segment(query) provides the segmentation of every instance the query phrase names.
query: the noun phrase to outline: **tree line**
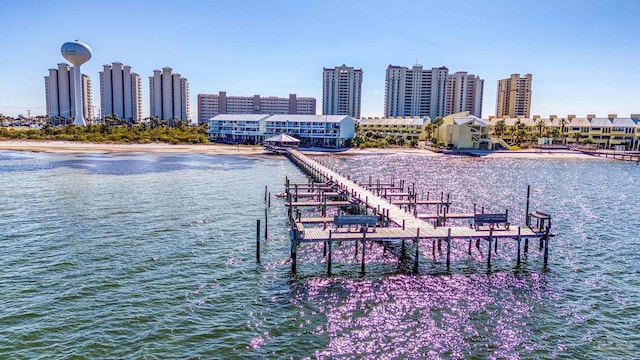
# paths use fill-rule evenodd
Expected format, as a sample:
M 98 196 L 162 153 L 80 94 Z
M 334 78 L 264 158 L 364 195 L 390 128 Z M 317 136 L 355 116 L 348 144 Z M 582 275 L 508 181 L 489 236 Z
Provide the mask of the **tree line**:
M 206 131 L 206 125 L 189 126 L 184 122 L 177 122 L 174 126 L 158 121 L 153 121 L 149 123 L 129 124 L 115 124 L 106 122 L 98 125 L 77 126 L 73 125 L 61 126 L 52 126 L 46 123 L 40 128 L 22 128 L 0 127 L 0 137 L 9 139 L 78 141 L 100 143 L 151 143 L 158 142 L 174 144 L 199 144 L 208 143 Z

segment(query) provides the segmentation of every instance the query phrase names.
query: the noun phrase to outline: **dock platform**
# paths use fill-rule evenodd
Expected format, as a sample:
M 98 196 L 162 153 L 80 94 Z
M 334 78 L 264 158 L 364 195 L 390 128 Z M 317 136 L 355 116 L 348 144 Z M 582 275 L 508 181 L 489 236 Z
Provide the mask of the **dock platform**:
M 511 225 L 506 221 L 508 214 L 476 214 L 474 204 L 474 213 L 448 213 L 451 202 L 448 195 L 441 194 L 439 199 L 418 199 L 415 188 L 405 191 L 403 180 L 398 187 L 394 181 L 387 183 L 378 182 L 361 185 L 351 179 L 336 172 L 296 150 L 290 150 L 286 153 L 290 160 L 306 173 L 312 179 L 309 184 L 292 184 L 287 180 L 285 188 L 289 195 L 287 203 L 291 226 L 291 257 L 292 271 L 296 273 L 298 245 L 305 243 L 324 243 L 328 272 L 331 273 L 331 250 L 333 242 L 351 241 L 363 243 L 362 260 L 362 269 L 364 273 L 364 242 L 386 243 L 391 242 L 402 242 L 402 249 L 405 250 L 405 240 L 414 243 L 414 271 L 418 271 L 419 245 L 421 239 L 437 240 L 439 245 L 443 240 L 447 246 L 447 270 L 450 265 L 450 249 L 453 242 L 459 240 L 468 241 L 470 254 L 472 239 L 478 244 L 483 240 L 488 242 L 488 248 L 496 247 L 499 239 L 517 241 L 517 263 L 520 264 L 520 242 L 525 241 L 524 251 L 528 252 L 528 240 L 533 239 L 540 240 L 540 249 L 544 249 L 544 267 L 548 265 L 548 240 L 555 235 L 550 232 L 551 216 L 540 212 L 534 212 L 527 216 L 527 224 Z M 345 229 L 334 225 L 334 217 L 327 216 L 326 207 L 344 207 L 356 206 L 358 211 L 364 211 L 364 217 L 374 217 L 378 225 L 373 228 L 368 225 Z M 346 195 L 349 200 L 341 201 L 328 200 L 325 196 L 316 197 L 309 201 L 291 201 L 292 188 L 299 195 L 304 191 Z M 294 217 L 294 208 L 314 207 L 323 209 L 321 216 L 302 218 L 299 211 Z M 481 226 L 446 226 L 446 220 L 473 220 L 492 222 Z M 418 206 L 437 206 L 436 213 L 417 213 Z M 491 249 L 487 256 L 487 267 L 491 267 Z M 527 213 L 529 206 L 529 188 L 527 194 Z M 529 222 L 533 220 L 538 221 L 535 226 Z M 405 211 L 408 207 L 414 211 Z

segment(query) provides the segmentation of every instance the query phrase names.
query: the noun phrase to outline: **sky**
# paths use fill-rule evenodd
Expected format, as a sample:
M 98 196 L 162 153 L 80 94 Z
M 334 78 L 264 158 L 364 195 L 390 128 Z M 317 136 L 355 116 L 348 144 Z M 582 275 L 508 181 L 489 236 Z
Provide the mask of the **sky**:
M 134 1 L 28 1 L 0 0 L 0 45 L 4 55 L 0 57 L 0 113 L 8 116 L 45 114 L 44 76 L 59 63 L 65 61 L 59 52 L 62 43 L 78 39 L 92 47 L 94 57 L 81 68 L 92 79 L 94 106 L 100 107 L 99 72 L 103 65 L 118 61 L 130 66 L 142 77 L 144 117 L 149 114 L 148 79 L 153 70 L 168 66 L 190 80 L 191 119 L 197 119 L 197 94 L 224 91 L 229 95 L 286 96 L 290 93 L 317 98 L 319 115 L 322 109 L 322 70 L 344 64 L 363 69 L 362 116 L 382 116 L 384 112 L 385 69 L 390 64 L 410 67 L 418 62 L 426 68 L 446 66 L 450 72 L 466 71 L 484 78 L 483 117 L 495 114 L 496 83 L 514 73 L 533 74 L 531 115 L 598 115 L 617 114 L 623 118 L 640 112 L 640 0 L 546 0 L 532 1 L 518 0 L 378 1 L 316 0 L 296 1 Z

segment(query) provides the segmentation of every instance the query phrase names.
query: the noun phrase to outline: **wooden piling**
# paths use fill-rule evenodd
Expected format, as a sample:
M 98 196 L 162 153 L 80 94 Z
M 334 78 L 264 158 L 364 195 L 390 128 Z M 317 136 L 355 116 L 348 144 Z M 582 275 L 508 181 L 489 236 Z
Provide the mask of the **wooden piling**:
M 527 188 L 526 204 L 525 215 L 525 224 L 528 226 L 530 226 L 529 212 L 530 196 L 530 185 L 528 185 Z M 526 248 L 526 242 L 525 244 L 525 250 Z
M 328 275 L 331 275 L 332 259 L 332 230 L 329 230 L 328 247 L 327 265 L 327 269 Z
M 361 273 L 364 274 L 365 272 L 365 257 L 366 241 L 366 237 L 367 231 L 366 226 L 363 233 L 362 244 L 361 264 Z
M 544 268 L 546 269 L 548 266 L 548 259 L 549 251 L 548 247 L 549 243 L 549 238 L 550 226 L 547 226 L 546 229 L 544 237 L 544 243 L 545 241 L 544 250 Z
M 420 232 L 420 228 L 417 228 L 417 231 L 415 241 L 415 250 L 414 269 L 413 268 L 414 273 L 417 273 L 418 271 L 419 255 L 419 244 Z
M 489 236 L 488 242 L 489 240 L 488 252 L 488 254 L 487 265 L 489 269 L 491 266 L 491 257 L 492 251 L 491 247 L 493 239 L 493 230 L 491 227 L 490 231 Z
M 297 253 L 298 233 L 296 229 L 293 229 L 293 238 L 291 242 L 291 267 L 292 273 L 296 274 L 297 268 Z
M 265 185 L 265 191 L 264 198 L 264 202 L 267 202 L 267 193 L 268 187 L 269 186 Z
M 521 229 L 522 228 L 518 227 L 517 246 L 517 265 L 519 266 L 521 262 L 520 248 L 521 240 Z
M 446 262 L 447 270 L 451 269 L 450 268 L 450 261 L 451 243 L 451 228 L 448 228 L 447 247 Z
M 260 219 L 257 219 L 256 232 L 256 259 L 259 264 L 260 262 Z
M 268 209 L 265 208 L 264 214 L 265 218 L 264 229 L 264 237 L 266 241 L 268 238 Z

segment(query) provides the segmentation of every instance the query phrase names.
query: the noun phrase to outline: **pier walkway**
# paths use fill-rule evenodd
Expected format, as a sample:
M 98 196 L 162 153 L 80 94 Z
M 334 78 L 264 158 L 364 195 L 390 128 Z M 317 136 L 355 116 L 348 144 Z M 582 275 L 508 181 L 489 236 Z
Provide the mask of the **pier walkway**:
M 517 241 L 518 249 L 518 265 L 520 262 L 520 242 L 525 239 L 525 252 L 528 250 L 528 239 L 540 239 L 540 249 L 545 248 L 544 259 L 546 268 L 548 256 L 548 239 L 554 235 L 550 233 L 550 217 L 547 215 L 537 227 L 529 225 L 530 215 L 527 216 L 527 224 L 510 226 L 508 224 L 476 227 L 470 226 L 442 226 L 440 209 L 449 208 L 449 200 L 417 200 L 415 192 L 404 194 L 400 188 L 397 197 L 407 197 L 407 200 L 399 201 L 386 191 L 387 199 L 383 198 L 379 183 L 378 189 L 365 185 L 360 185 L 348 177 L 343 176 L 296 150 L 288 150 L 287 157 L 317 182 L 309 184 L 287 184 L 288 202 L 292 224 L 292 269 L 295 273 L 297 247 L 299 243 L 322 242 L 329 246 L 328 266 L 330 274 L 331 252 L 331 243 L 335 241 L 349 241 L 362 242 L 368 241 L 387 242 L 401 241 L 403 250 L 405 240 L 413 241 L 415 245 L 415 261 L 414 268 L 417 272 L 420 238 L 447 242 L 447 268 L 449 268 L 449 255 L 452 240 L 469 240 L 469 252 L 471 252 L 471 240 L 488 240 L 489 248 L 500 239 L 512 239 Z M 326 215 L 326 206 L 349 206 L 355 203 L 361 204 L 372 211 L 376 218 L 385 219 L 386 226 L 378 226 L 375 230 L 363 228 L 358 231 L 344 231 L 333 226 L 332 222 L 333 218 Z M 294 219 L 292 207 L 322 207 L 322 217 L 302 218 Z M 324 191 L 348 195 L 351 200 L 329 201 L 320 193 Z M 437 205 L 439 210 L 437 214 L 419 214 L 416 207 L 422 205 Z M 475 213 L 452 214 L 447 219 L 474 219 Z M 316 197 L 318 201 L 299 200 L 296 198 L 314 198 L 309 194 L 316 190 L 320 194 Z M 400 205 L 415 206 L 412 212 L 403 210 Z M 488 251 L 487 264 L 491 266 L 491 251 Z M 305 229 L 305 225 L 323 225 Z M 364 271 L 364 246 L 363 248 L 362 271 Z M 293 187 L 297 195 L 289 193 Z M 506 219 L 508 214 L 498 214 Z M 425 220 L 434 220 L 432 224 Z

